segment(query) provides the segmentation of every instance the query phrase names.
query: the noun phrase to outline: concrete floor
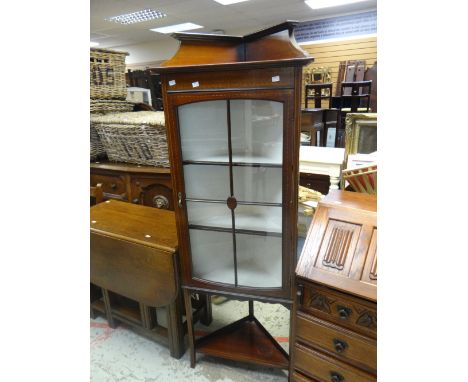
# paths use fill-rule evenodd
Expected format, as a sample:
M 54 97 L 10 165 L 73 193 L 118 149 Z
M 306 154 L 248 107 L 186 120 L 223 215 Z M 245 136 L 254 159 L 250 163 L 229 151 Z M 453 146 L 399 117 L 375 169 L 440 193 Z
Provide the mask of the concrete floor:
M 285 371 L 215 358 L 201 354 L 197 354 L 197 363 L 194 369 L 190 369 L 189 356 L 189 351 L 179 360 L 170 357 L 168 348 L 156 342 L 136 334 L 128 327 L 122 324 L 115 329 L 110 329 L 104 318 L 91 319 L 91 357 L 90 361 L 92 382 L 131 382 L 135 381 L 142 382 L 270 382 L 287 382 L 287 372 Z M 255 302 L 255 316 L 276 339 L 287 352 L 289 351 L 289 310 L 280 305 Z M 248 303 L 230 300 L 218 305 L 213 303 L 213 322 L 208 328 L 198 323 L 195 328 L 197 334 L 203 334 L 215 330 L 247 315 L 248 311 Z

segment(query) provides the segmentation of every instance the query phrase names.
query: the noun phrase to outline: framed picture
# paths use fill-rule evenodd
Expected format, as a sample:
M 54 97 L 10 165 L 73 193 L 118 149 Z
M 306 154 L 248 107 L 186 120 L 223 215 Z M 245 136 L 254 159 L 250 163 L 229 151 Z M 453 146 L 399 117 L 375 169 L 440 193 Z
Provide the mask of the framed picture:
M 348 113 L 346 116 L 345 139 L 345 169 L 349 154 L 369 154 L 377 151 L 377 113 Z

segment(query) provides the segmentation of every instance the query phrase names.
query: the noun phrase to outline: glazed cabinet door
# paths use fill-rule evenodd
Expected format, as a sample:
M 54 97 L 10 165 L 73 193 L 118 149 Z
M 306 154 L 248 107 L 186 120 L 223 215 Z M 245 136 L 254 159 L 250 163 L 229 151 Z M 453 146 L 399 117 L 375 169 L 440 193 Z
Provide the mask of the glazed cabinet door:
M 192 278 L 202 283 L 216 283 L 228 288 L 259 288 L 280 290 L 284 288 L 283 223 L 284 219 L 283 202 L 283 189 L 284 169 L 283 165 L 285 106 L 284 102 L 264 99 L 221 99 L 187 103 L 177 107 L 178 128 L 184 189 L 183 201 L 185 205 Z

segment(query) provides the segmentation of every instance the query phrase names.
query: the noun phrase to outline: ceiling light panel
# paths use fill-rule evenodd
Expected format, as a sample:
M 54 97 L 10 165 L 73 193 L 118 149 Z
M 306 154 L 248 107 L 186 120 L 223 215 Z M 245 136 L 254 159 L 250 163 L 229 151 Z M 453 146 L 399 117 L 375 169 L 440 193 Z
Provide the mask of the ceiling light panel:
M 107 20 L 122 24 L 130 24 L 148 21 L 150 20 L 162 18 L 166 17 L 167 15 L 161 11 L 149 9 L 139 11 L 135 12 L 121 15 L 112 17 Z
M 184 23 L 182 24 L 178 24 L 159 28 L 149 29 L 152 31 L 166 34 L 183 31 L 191 30 L 196 29 L 202 28 L 204 27 L 193 23 Z
M 228 5 L 237 3 L 242 2 L 249 1 L 247 0 L 213 0 L 223 5 Z
M 305 2 L 310 8 L 315 9 L 319 9 L 337 6 L 350 4 L 360 2 L 365 0 L 305 0 Z

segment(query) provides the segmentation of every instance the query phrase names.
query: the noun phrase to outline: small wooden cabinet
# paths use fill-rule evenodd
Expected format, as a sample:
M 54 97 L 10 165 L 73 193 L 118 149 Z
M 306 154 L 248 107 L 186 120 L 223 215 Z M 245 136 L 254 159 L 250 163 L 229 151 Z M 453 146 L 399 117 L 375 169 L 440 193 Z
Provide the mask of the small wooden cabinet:
M 294 305 L 294 318 L 292 330 L 292 361 L 290 371 L 291 381 L 370 382 L 375 382 L 377 371 L 377 250 L 376 197 L 372 195 L 343 191 L 332 190 L 318 205 L 300 258 L 296 270 L 296 299 Z
M 93 162 L 90 164 L 91 174 L 91 185 L 102 184 L 105 199 L 113 199 L 125 201 L 152 207 L 170 210 L 174 210 L 174 206 L 172 194 L 171 174 L 169 169 L 150 166 L 137 165 L 124 163 L 102 162 Z

